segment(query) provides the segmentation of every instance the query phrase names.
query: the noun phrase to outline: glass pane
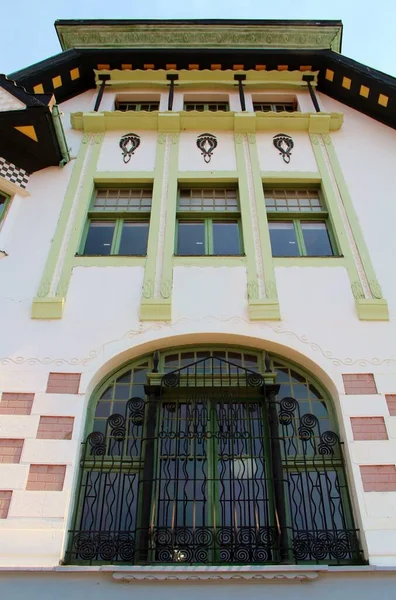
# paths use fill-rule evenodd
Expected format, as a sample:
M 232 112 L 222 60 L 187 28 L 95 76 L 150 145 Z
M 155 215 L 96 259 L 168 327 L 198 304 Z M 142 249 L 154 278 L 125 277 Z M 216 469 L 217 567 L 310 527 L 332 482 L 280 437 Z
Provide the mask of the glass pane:
M 294 226 L 292 222 L 286 222 L 270 222 L 269 227 L 270 237 L 273 256 L 299 256 L 299 251 Z
M 84 252 L 85 255 L 110 255 L 115 226 L 115 222 L 91 221 L 89 225 L 89 229 L 85 245 Z
M 201 222 L 178 222 L 178 247 L 177 251 L 178 255 L 205 255 L 205 225 L 203 221 Z
M 303 234 L 306 250 L 308 256 L 333 256 L 333 251 L 330 242 L 326 225 L 325 223 L 315 222 L 301 222 L 301 226 Z
M 147 251 L 147 244 L 149 224 L 148 222 L 137 222 L 133 223 L 129 222 L 124 222 L 123 224 L 119 252 L 120 255 L 145 255 Z
M 2 215 L 4 211 L 5 207 L 6 198 L 0 194 L 0 220 L 2 216 Z
M 213 255 L 241 255 L 239 233 L 239 227 L 237 222 L 219 222 L 213 221 Z

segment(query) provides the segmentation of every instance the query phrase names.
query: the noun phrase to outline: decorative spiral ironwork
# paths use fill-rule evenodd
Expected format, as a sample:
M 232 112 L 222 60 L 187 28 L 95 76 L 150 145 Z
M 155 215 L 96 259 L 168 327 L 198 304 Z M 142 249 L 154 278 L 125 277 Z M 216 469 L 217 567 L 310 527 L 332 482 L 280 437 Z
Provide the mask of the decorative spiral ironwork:
M 174 387 L 178 386 L 179 382 L 179 375 L 176 373 L 172 372 L 167 374 L 162 378 L 162 382 L 164 386 L 169 387 Z
M 238 543 L 242 545 L 246 545 L 250 546 L 255 544 L 256 539 L 256 535 L 254 529 L 255 528 L 248 528 L 244 527 L 239 529 L 237 535 L 237 539 Z
M 278 420 L 280 424 L 286 426 L 290 425 L 294 417 L 294 413 L 295 413 L 298 407 L 298 403 L 294 398 L 290 397 L 284 397 L 280 402 L 280 409 L 278 415 Z
M 101 456 L 105 454 L 105 436 L 100 432 L 93 432 L 88 436 L 87 441 L 91 449 L 91 454 L 94 455 Z
M 159 528 L 154 531 L 153 537 L 154 543 L 158 546 L 167 546 L 171 545 L 172 541 L 172 533 L 170 529 L 168 528 Z
M 125 422 L 125 416 L 118 414 L 112 414 L 108 419 L 108 426 L 110 430 L 110 436 L 114 438 L 118 441 L 122 441 L 125 437 L 126 433 Z
M 345 530 L 337 530 L 335 531 L 324 531 L 300 532 L 295 535 L 293 541 L 293 552 L 296 560 L 300 561 L 305 560 L 347 560 L 352 558 L 359 554 L 359 547 L 356 532 Z
M 247 384 L 248 386 L 257 388 L 260 387 L 264 385 L 264 379 L 259 373 L 249 372 L 248 371 L 246 378 Z
M 325 431 L 320 438 L 320 442 L 318 446 L 318 453 L 323 456 L 329 456 L 334 454 L 334 446 L 339 443 L 339 438 L 335 432 L 331 431 Z
M 297 410 L 298 406 L 297 402 L 294 398 L 290 397 L 285 397 L 280 401 L 280 405 L 281 411 L 283 411 L 289 413 L 293 413 Z
M 175 541 L 176 545 L 181 546 L 187 546 L 193 543 L 193 534 L 191 529 L 187 528 L 178 528 L 176 532 L 175 539 Z
M 298 431 L 299 438 L 304 441 L 308 441 L 310 439 L 314 436 L 314 428 L 318 425 L 318 421 L 316 417 L 312 414 L 304 414 L 300 420 L 301 425 L 299 426 Z
M 204 564 L 210 563 L 263 564 L 294 557 L 294 561 L 326 561 L 330 563 L 359 562 L 360 553 L 356 530 L 341 528 L 350 510 L 345 492 L 345 476 L 339 437 L 332 431 L 319 432 L 322 421 L 311 413 L 300 416 L 300 403 L 292 397 L 274 400 L 273 388 L 266 390 L 264 378 L 260 374 L 218 357 L 208 357 L 162 376 L 160 395 L 145 400 L 134 396 L 125 405 L 125 415 L 113 414 L 106 421 L 106 434 L 94 432 L 87 437 L 81 461 L 82 474 L 77 516 L 70 534 L 69 558 L 81 562 L 125 563 Z M 276 496 L 271 497 L 274 482 L 283 481 L 287 490 L 284 515 Z M 208 523 L 212 502 L 216 502 L 216 522 L 211 526 L 193 526 L 191 515 L 196 512 L 198 523 Z M 275 528 L 271 508 L 274 503 L 279 522 Z M 174 525 L 174 508 L 182 506 L 177 518 L 178 525 Z M 218 466 L 213 472 L 208 468 L 215 460 Z M 97 460 L 94 455 L 105 455 L 107 460 Z M 262 417 L 268 413 L 268 430 Z M 337 449 L 337 462 L 332 458 Z
M 144 414 L 145 404 L 144 400 L 138 397 L 132 397 L 127 403 L 127 411 L 130 420 L 134 425 L 139 426 L 143 425 L 144 421 Z
M 230 527 L 221 527 L 216 533 L 216 540 L 219 546 L 227 546 L 233 543 L 234 537 L 234 533 L 232 528 Z

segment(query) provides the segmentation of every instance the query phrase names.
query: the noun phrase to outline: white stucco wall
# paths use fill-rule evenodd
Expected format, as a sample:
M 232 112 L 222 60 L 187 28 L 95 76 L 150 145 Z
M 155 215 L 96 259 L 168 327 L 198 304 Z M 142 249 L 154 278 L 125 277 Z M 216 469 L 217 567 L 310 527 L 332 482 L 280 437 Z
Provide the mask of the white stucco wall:
M 35 392 L 32 414 L 23 418 L 0 416 L 0 437 L 23 437 L 26 441 L 20 465 L 0 465 L 0 488 L 14 491 L 8 519 L 0 520 L 0 560 L 7 565 L 56 565 L 61 556 L 77 471 L 78 453 L 88 401 L 93 389 L 110 370 L 141 354 L 175 345 L 207 343 L 243 345 L 278 353 L 316 374 L 333 395 L 343 435 L 356 515 L 373 564 L 396 566 L 396 516 L 394 510 L 396 493 L 364 493 L 359 470 L 360 464 L 396 464 L 396 425 L 387 411 L 384 394 L 396 394 L 395 320 L 396 288 L 394 273 L 396 204 L 393 189 L 395 132 L 321 94 L 318 99 L 327 112 L 345 112 L 345 122 L 341 130 L 331 134 L 379 281 L 390 308 L 391 322 L 359 322 L 346 270 L 341 267 L 275 267 L 282 318 L 280 322 L 254 322 L 248 320 L 245 267 L 174 267 L 173 278 L 172 323 L 139 322 L 143 267 L 75 267 L 71 279 L 62 321 L 30 320 L 31 303 L 41 280 L 74 162 L 62 169 L 50 168 L 30 176 L 29 198 L 15 197 L 0 232 L 0 248 L 9 254 L 0 260 L 1 293 L 0 392 Z M 181 132 L 178 171 L 236 171 L 236 163 L 233 133 L 214 130 L 220 144 L 207 166 L 195 144 L 197 132 Z M 136 131 L 141 137 L 141 146 L 128 164 L 124 164 L 118 144 L 122 132 L 106 133 L 96 170 L 101 171 L 154 171 L 157 135 L 153 132 Z M 272 145 L 273 131 L 256 135 L 261 171 L 318 171 L 307 133 L 291 132 L 295 143 L 290 164 L 286 165 Z M 29 464 L 51 460 L 68 465 L 64 492 L 24 492 Z M 73 440 L 60 443 L 35 439 L 39 416 L 53 414 L 76 417 Z M 349 417 L 384 415 L 390 440 L 382 442 L 353 442 Z M 92 110 L 95 94 L 93 90 L 62 104 L 66 134 L 75 157 L 83 133 L 70 130 L 68 123 L 69 112 Z M 344 395 L 342 373 L 374 373 L 378 389 L 377 395 L 354 397 Z M 50 371 L 83 373 L 78 395 L 45 394 Z M 111 110 L 114 103 L 114 92 L 105 92 L 102 109 Z M 298 104 L 310 111 L 307 94 L 302 94 Z M 175 109 L 182 107 L 183 93 L 175 93 Z M 230 93 L 230 106 L 237 107 L 238 95 Z M 157 588 L 144 588 L 147 599 Z M 160 96 L 162 109 L 167 95 Z M 174 587 L 173 598 L 181 593 Z M 369 589 L 354 580 L 365 592 Z M 117 590 L 137 590 L 119 586 Z

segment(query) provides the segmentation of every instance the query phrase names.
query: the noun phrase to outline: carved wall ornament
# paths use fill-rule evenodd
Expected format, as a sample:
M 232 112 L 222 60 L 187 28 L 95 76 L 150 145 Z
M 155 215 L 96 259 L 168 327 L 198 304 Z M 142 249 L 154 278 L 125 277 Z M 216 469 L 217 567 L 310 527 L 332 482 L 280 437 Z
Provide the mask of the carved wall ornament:
M 213 152 L 218 144 L 217 138 L 213 134 L 207 133 L 203 133 L 198 136 L 196 142 L 198 148 L 200 149 L 206 163 L 210 162 Z
M 287 134 L 279 133 L 273 137 L 273 143 L 276 149 L 278 150 L 284 161 L 287 165 L 290 161 L 291 155 L 291 150 L 293 149 L 294 145 L 293 139 Z
M 120 139 L 119 145 L 122 151 L 123 161 L 127 164 L 130 160 L 132 156 L 140 144 L 140 136 L 134 133 L 130 133 L 123 135 Z
M 278 323 L 262 322 L 253 326 L 251 322 L 241 317 L 215 317 L 208 315 L 197 319 L 184 317 L 170 323 L 159 323 L 141 324 L 135 329 L 130 329 L 119 337 L 105 342 L 96 348 L 89 351 L 85 357 L 64 358 L 59 356 L 54 358 L 48 356 L 38 357 L 10 356 L 0 357 L 0 365 L 4 366 L 13 365 L 25 365 L 29 366 L 46 365 L 53 365 L 61 367 L 68 365 L 85 367 L 94 361 L 100 360 L 104 355 L 105 349 L 111 350 L 114 355 L 119 354 L 125 350 L 131 348 L 131 340 L 137 340 L 139 345 L 139 338 L 150 339 L 153 333 L 157 334 L 162 331 L 168 336 L 184 333 L 186 325 L 190 326 L 189 332 L 196 330 L 196 325 L 199 324 L 199 331 L 209 331 L 209 327 L 215 325 L 220 327 L 215 327 L 212 331 L 224 331 L 224 325 L 228 324 L 230 333 L 246 335 L 245 327 L 249 326 L 253 336 L 263 339 L 268 331 L 272 331 L 275 337 L 267 338 L 277 342 L 276 337 L 285 338 L 285 346 L 299 350 L 299 345 L 308 347 L 307 357 L 310 351 L 317 354 L 323 359 L 331 362 L 334 367 L 369 367 L 367 366 L 395 369 L 396 365 L 396 357 L 363 357 L 353 358 L 334 355 L 332 351 L 324 348 L 304 334 L 298 333 Z

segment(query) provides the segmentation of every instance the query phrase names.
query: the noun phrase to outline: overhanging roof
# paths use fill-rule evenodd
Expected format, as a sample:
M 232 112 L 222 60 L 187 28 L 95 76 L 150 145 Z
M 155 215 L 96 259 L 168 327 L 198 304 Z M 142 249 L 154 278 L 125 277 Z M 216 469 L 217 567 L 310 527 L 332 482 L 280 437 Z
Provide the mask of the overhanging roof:
M 74 48 L 168 48 L 189 48 L 270 49 L 330 49 L 341 52 L 342 21 L 288 20 L 236 20 L 208 19 L 201 20 L 59 20 L 54 23 L 63 50 Z
M 78 20 L 74 21 L 57 21 L 55 25 L 63 48 L 71 48 L 53 57 L 10 75 L 14 79 L 30 91 L 54 93 L 59 103 L 95 86 L 94 69 L 174 69 L 179 70 L 192 68 L 211 69 L 214 64 L 222 69 L 246 70 L 257 69 L 275 70 L 279 69 L 319 71 L 318 90 L 391 127 L 396 128 L 396 79 L 339 54 L 343 24 L 339 21 L 245 21 L 227 20 L 183 21 Z
M 49 166 L 59 165 L 62 158 L 51 112 L 55 100 L 52 94 L 32 94 L 3 75 L 0 75 L 0 155 L 10 162 L 31 173 Z

